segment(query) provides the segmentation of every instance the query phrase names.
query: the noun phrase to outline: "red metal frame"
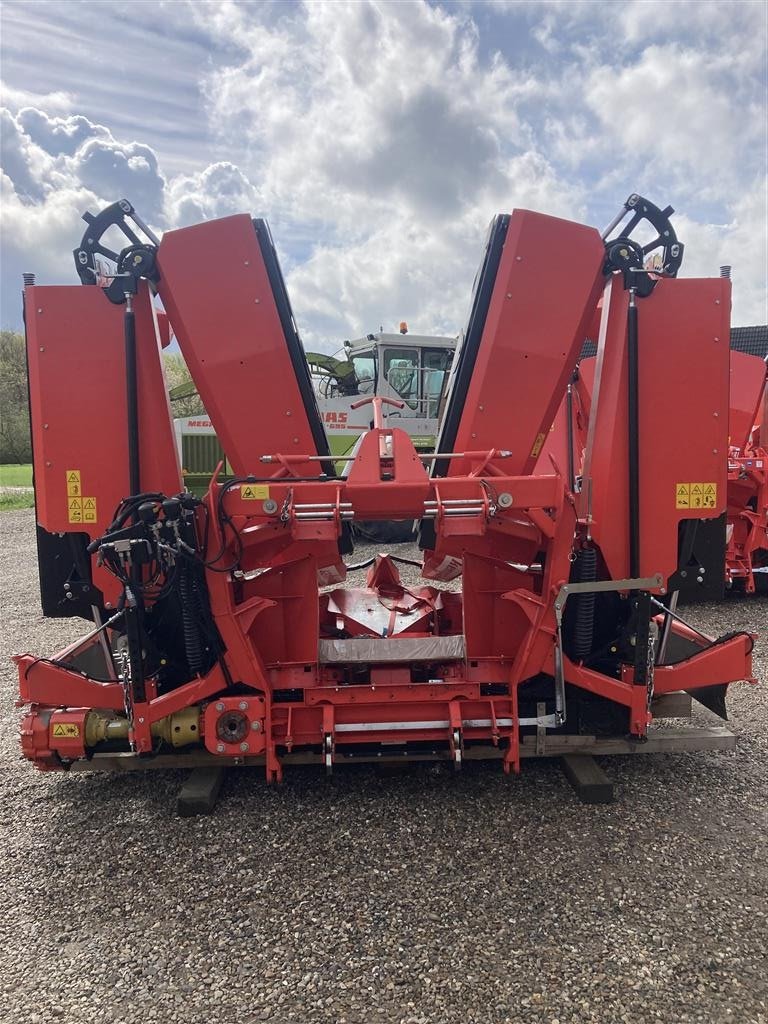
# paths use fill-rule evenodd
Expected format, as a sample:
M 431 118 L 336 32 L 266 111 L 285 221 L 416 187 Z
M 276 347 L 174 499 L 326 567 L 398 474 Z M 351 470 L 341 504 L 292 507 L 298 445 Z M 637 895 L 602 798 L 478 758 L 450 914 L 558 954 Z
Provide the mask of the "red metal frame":
M 730 387 L 730 448 L 728 462 L 728 509 L 726 567 L 726 583 L 742 585 L 747 593 L 753 593 L 756 588 L 754 569 L 768 568 L 768 450 L 764 436 L 768 398 L 766 361 L 754 356 L 732 352 Z
M 575 552 L 594 537 L 612 579 L 626 577 L 625 348 L 626 295 L 618 274 L 609 282 L 601 312 L 601 346 L 593 389 L 585 385 L 578 429 L 591 423 L 585 472 L 592 481 L 592 505 L 578 505 L 556 457 L 532 473 L 599 296 L 603 250 L 594 230 L 528 213 L 513 216 L 470 391 L 448 477 L 431 477 L 406 432 L 387 426 L 378 398 L 373 401 L 373 421 L 343 479 L 324 477 L 305 406 L 294 388 L 280 327 L 249 218 L 233 218 L 167 235 L 160 247 L 161 294 L 209 411 L 238 471 L 255 474 L 245 482 L 212 483 L 198 515 L 210 609 L 225 651 L 213 669 L 161 695 L 150 677 L 144 701 L 133 702 L 129 736 L 134 752 L 149 755 L 156 749 L 152 726 L 192 706 L 200 709 L 199 736 L 211 755 L 263 758 L 268 780 L 281 778 L 283 752 L 306 747 L 331 767 L 338 745 L 396 744 L 413 752 L 440 744 L 459 765 L 466 744 L 478 741 L 502 746 L 504 771 L 520 770 L 520 708 L 537 679 L 559 677 L 560 625 L 555 602 L 569 581 Z M 727 282 L 662 280 L 641 310 L 648 339 L 643 349 L 643 574 L 658 580 L 645 588 L 660 595 L 677 566 L 677 523 L 688 515 L 717 515 L 725 501 L 722 452 L 726 430 Z M 124 711 L 123 685 L 102 683 L 50 661 L 19 655 L 20 704 L 32 706 L 24 725 L 23 752 L 42 767 L 60 767 L 89 754 L 82 743 L 89 714 Z M 403 586 L 392 560 L 379 558 L 362 589 L 318 593 L 318 587 L 339 582 L 347 571 L 338 550 L 345 521 L 430 519 L 435 543 L 424 555 L 423 577 L 444 580 L 463 574 L 462 593 Z M 720 684 L 750 677 L 751 638 L 742 633 L 679 663 L 656 667 L 655 692 Z M 618 678 L 564 657 L 561 681 L 626 708 L 626 731 L 642 738 L 650 722 L 650 688 L 625 664 Z M 100 441 L 78 426 L 66 457 L 99 468 L 98 499 L 106 505 L 124 492 L 124 460 L 109 460 Z M 671 459 L 650 405 L 660 402 L 670 414 L 683 403 L 691 419 L 679 458 Z M 173 445 L 160 403 L 142 457 L 159 459 L 158 489 L 168 489 Z M 718 481 L 718 499 L 710 509 L 676 509 L 673 484 L 682 478 Z M 65 308 L 70 300 L 115 332 L 119 317 L 96 288 L 84 288 L 61 297 Z M 255 338 L 286 385 L 270 392 L 241 358 Z M 31 372 L 36 459 L 47 459 L 41 416 L 54 384 Z M 60 498 L 44 472 L 39 481 L 41 513 L 52 528 L 70 529 L 50 511 Z M 698 370 L 689 396 L 674 392 L 696 349 Z M 159 362 L 146 362 L 146 395 L 162 386 Z M 114 351 L 103 375 L 115 396 L 121 363 Z M 338 661 L 328 652 L 340 635 L 358 653 Z M 32 317 L 31 348 L 42 343 L 48 322 Z M 222 734 L 222 716 L 234 716 L 236 740 Z M 553 259 L 563 261 L 555 283 L 545 273 Z M 201 256 L 213 242 L 218 258 L 207 264 Z

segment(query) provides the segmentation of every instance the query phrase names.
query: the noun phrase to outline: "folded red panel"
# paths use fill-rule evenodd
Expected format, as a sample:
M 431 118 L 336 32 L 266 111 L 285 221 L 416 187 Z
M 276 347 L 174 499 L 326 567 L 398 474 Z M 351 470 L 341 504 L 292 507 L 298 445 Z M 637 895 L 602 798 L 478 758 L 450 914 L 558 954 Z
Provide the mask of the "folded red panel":
M 602 288 L 602 268 L 605 257 L 603 242 L 595 228 L 524 210 L 517 210 L 510 216 L 498 216 L 492 224 L 485 259 L 477 278 L 470 321 L 456 358 L 437 451 L 510 450 L 513 455 L 499 464 L 508 475 L 525 475 L 533 471 L 588 332 Z M 465 460 L 455 459 L 436 463 L 436 475 L 459 475 L 469 470 Z
M 99 536 L 111 521 L 117 503 L 129 494 L 126 394 L 123 320 L 125 307 L 112 304 L 99 287 L 70 286 L 30 286 L 24 291 L 37 522 L 50 532 L 85 532 L 93 538 Z M 168 398 L 161 367 L 160 343 L 147 286 L 143 283 L 135 300 L 141 490 L 177 494 L 182 486 Z
M 159 292 L 183 354 L 218 437 L 236 474 L 262 474 L 260 455 L 328 455 L 328 445 L 311 386 L 308 368 L 266 222 L 252 220 L 248 215 L 237 215 L 165 233 L 158 251 Z M 292 467 L 300 476 L 317 475 L 324 469 L 332 473 L 332 463 L 308 462 Z

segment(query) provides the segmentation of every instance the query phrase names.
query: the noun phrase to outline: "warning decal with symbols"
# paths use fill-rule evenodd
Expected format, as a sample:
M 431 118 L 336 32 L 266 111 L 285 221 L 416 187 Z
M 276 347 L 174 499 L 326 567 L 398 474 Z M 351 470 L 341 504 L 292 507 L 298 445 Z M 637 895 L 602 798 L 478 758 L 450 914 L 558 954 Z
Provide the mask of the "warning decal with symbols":
M 90 523 L 95 522 L 97 518 L 97 503 L 95 497 L 83 497 L 82 500 L 83 522 Z
M 75 723 L 54 723 L 52 731 L 52 736 L 59 738 L 77 738 L 80 734 L 79 726 Z
M 96 498 L 82 495 L 81 470 L 67 469 L 65 473 L 67 496 L 68 522 L 72 524 L 89 523 L 95 523 L 97 519 L 97 503 Z
M 531 458 L 537 458 L 539 455 L 546 439 L 546 435 L 543 433 L 539 433 L 536 437 L 530 455 Z
M 240 495 L 243 500 L 264 500 L 269 498 L 269 488 L 267 485 L 245 484 L 240 486 Z
M 78 497 L 81 493 L 80 470 L 66 470 L 65 474 L 67 490 L 67 495 L 70 497 Z
M 713 482 L 693 482 L 689 483 L 676 483 L 676 509 L 682 509 L 708 509 L 717 507 L 717 484 Z

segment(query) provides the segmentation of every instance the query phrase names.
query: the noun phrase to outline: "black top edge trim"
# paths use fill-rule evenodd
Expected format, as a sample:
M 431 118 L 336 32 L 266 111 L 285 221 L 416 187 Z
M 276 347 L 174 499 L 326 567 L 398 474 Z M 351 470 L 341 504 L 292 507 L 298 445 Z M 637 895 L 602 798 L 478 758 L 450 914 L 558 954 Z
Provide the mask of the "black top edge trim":
M 436 446 L 436 452 L 449 452 L 454 449 L 459 426 L 463 414 L 469 386 L 474 370 L 484 330 L 510 220 L 510 215 L 496 215 L 489 226 L 484 256 L 474 282 L 470 314 L 463 340 L 454 358 L 455 368 L 451 375 L 450 391 Z M 432 476 L 443 477 L 448 473 L 449 460 L 443 459 L 434 461 Z
M 336 476 L 326 433 L 320 415 L 303 346 L 297 330 L 284 279 L 267 221 L 259 218 L 254 218 L 253 223 L 277 308 L 288 350 L 317 453 L 322 456 L 329 456 L 329 460 L 321 464 L 325 475 Z

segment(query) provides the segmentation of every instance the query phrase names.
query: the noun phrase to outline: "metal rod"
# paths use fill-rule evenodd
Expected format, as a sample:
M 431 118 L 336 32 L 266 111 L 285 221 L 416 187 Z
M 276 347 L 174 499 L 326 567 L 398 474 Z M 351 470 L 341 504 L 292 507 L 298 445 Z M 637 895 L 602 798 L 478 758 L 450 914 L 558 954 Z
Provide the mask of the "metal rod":
M 124 317 L 125 360 L 126 382 L 128 471 L 129 479 L 129 495 L 141 494 L 139 451 L 139 421 L 135 314 L 133 310 L 132 296 L 129 292 L 126 296 L 126 308 Z
M 295 512 L 295 519 L 305 520 L 328 521 L 333 520 L 334 516 L 327 512 L 320 511 L 316 512 Z M 341 511 L 340 518 L 344 520 L 354 518 L 354 512 Z
M 483 499 L 475 499 L 470 498 L 466 499 L 444 499 L 439 502 L 436 500 L 431 499 L 425 500 L 424 505 L 428 507 L 441 505 L 445 506 L 462 505 L 473 505 L 482 506 L 484 503 Z
M 667 614 L 667 615 L 704 639 L 710 644 L 712 643 L 711 638 L 670 608 L 667 608 L 664 604 L 651 596 L 651 603 Z
M 99 639 L 106 665 L 107 671 L 111 679 L 116 680 L 117 674 L 115 669 L 112 650 L 105 633 L 105 624 L 102 623 L 100 610 L 97 605 L 92 605 L 91 608 L 94 622 L 97 628 Z M 122 612 L 119 612 L 108 621 L 112 622 Z
M 335 509 L 337 507 L 336 503 L 298 503 L 293 506 L 294 509 L 311 510 Z M 337 505 L 341 509 L 348 509 L 352 507 L 352 502 L 342 502 Z
M 568 483 L 570 491 L 575 493 L 575 465 L 574 442 L 573 419 L 573 397 L 572 384 L 569 383 L 566 394 L 567 440 L 567 463 Z
M 657 664 L 663 664 L 671 631 L 674 613 L 677 607 L 679 591 L 674 591 L 670 596 L 668 606 L 665 606 L 666 610 L 666 614 L 664 618 L 656 661 Z
M 600 236 L 604 241 L 617 225 L 624 219 L 628 212 L 626 205 L 625 205 L 604 230 Z
M 629 572 L 631 577 L 636 578 L 640 576 L 640 517 L 639 512 L 640 490 L 639 457 L 639 390 L 638 313 L 634 288 L 630 288 L 627 327 L 628 374 L 627 378 L 628 392 L 628 488 L 629 510 L 628 522 L 629 530 Z
M 95 637 L 101 634 L 123 616 L 124 611 L 120 610 L 103 623 L 99 622 L 94 629 L 78 639 L 73 645 L 66 649 L 64 653 L 69 656 L 79 650 Z
M 469 451 L 461 452 L 433 453 L 429 454 L 425 453 L 417 453 L 418 457 L 424 461 L 431 461 L 444 458 L 462 458 L 488 456 L 495 459 L 505 459 L 511 457 L 512 452 L 508 450 L 492 450 L 489 452 L 475 452 Z
M 495 459 L 507 459 L 514 453 L 508 450 L 492 450 L 490 451 L 475 451 L 436 453 L 415 453 L 421 461 L 431 461 L 444 458 L 472 458 L 489 457 Z M 266 464 L 283 463 L 290 464 L 308 462 L 322 462 L 328 460 L 329 456 L 307 455 L 293 455 L 280 458 L 274 455 L 259 455 L 259 461 Z M 331 456 L 331 462 L 352 462 L 356 460 L 356 456 Z M 274 482 L 282 482 L 278 480 Z
M 160 242 L 159 238 L 155 234 L 134 210 L 130 215 L 139 228 L 149 237 L 155 246 L 159 246 Z
M 451 724 L 448 720 L 426 720 L 422 721 L 403 721 L 344 723 L 337 724 L 333 730 L 337 733 L 364 732 L 399 731 L 421 731 L 450 729 Z M 491 728 L 494 724 L 491 719 L 467 719 L 462 721 L 462 728 Z M 496 726 L 507 728 L 514 726 L 514 719 L 505 717 L 495 719 Z

